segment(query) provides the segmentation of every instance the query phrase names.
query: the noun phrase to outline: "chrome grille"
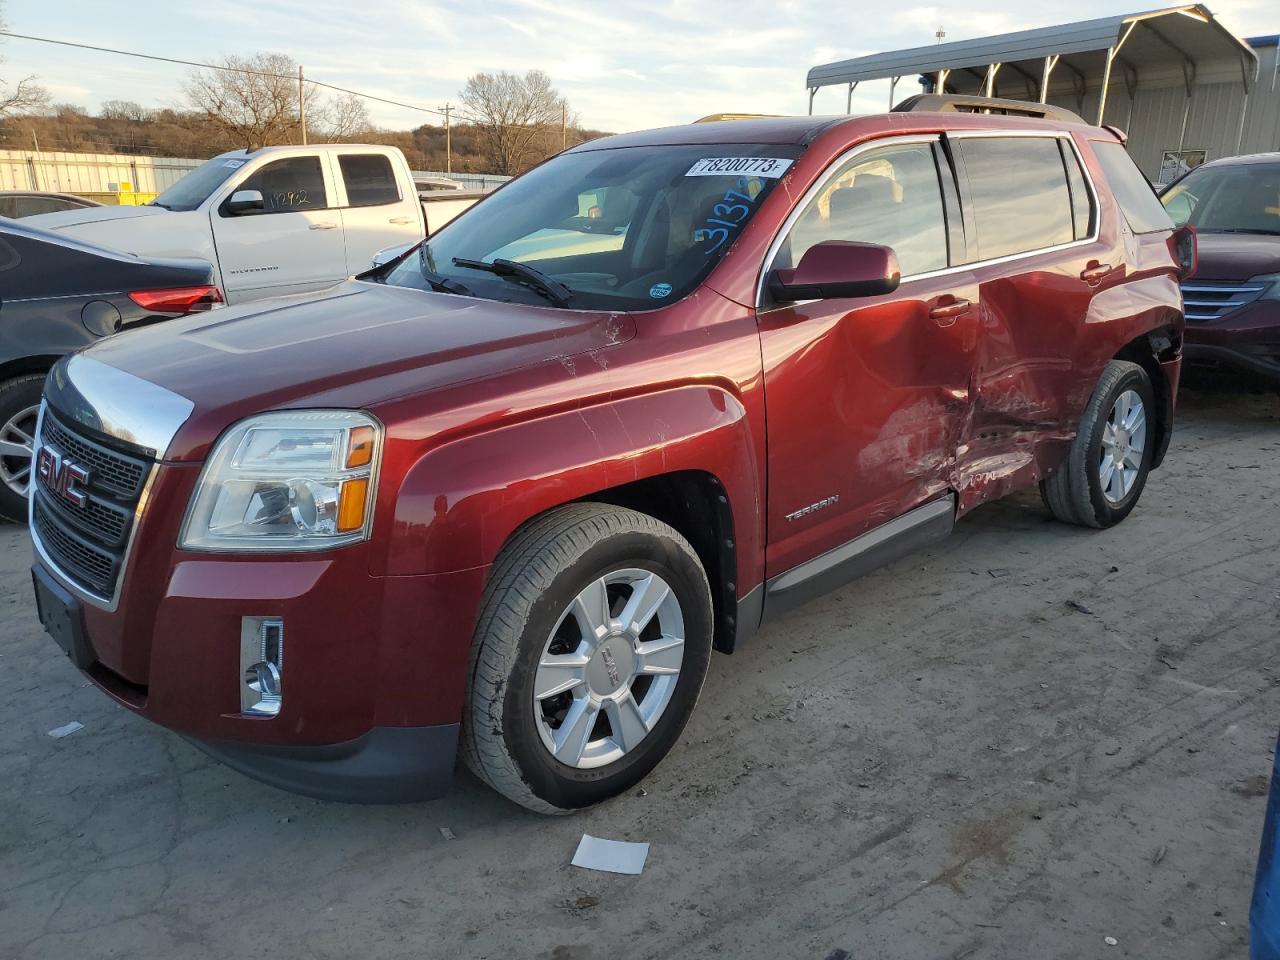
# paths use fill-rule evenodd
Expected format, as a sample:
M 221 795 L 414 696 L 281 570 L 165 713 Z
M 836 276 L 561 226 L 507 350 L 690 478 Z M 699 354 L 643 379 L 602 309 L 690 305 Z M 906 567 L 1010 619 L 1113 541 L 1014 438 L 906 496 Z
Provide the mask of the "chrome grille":
M 89 469 L 93 476 L 95 485 L 108 494 L 125 498 L 136 498 L 140 494 L 149 466 L 147 461 L 119 453 L 95 442 L 74 435 L 50 414 L 46 412 L 41 441 L 52 445 L 66 456 Z
M 32 529 L 49 561 L 81 588 L 108 601 L 114 597 L 132 529 L 136 510 L 153 463 L 146 459 L 87 437 L 61 420 L 46 405 L 42 416 L 39 443 L 58 453 L 64 462 L 77 465 L 88 471 L 88 480 L 76 491 L 84 496 L 80 505 L 52 490 L 38 469 L 32 487 Z
M 1182 284 L 1185 317 L 1188 321 L 1203 322 L 1219 319 L 1256 300 L 1267 287 L 1266 283 L 1240 282 L 1197 282 Z

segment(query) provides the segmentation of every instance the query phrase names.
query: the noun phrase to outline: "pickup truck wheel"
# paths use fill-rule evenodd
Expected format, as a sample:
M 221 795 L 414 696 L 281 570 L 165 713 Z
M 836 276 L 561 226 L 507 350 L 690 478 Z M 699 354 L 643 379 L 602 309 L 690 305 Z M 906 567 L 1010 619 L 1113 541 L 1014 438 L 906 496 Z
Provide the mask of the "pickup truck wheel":
M 695 552 L 676 530 L 648 515 L 603 504 L 576 504 L 550 511 L 520 530 L 495 561 L 477 625 L 462 743 L 463 758 L 478 776 L 509 799 L 538 812 L 564 813 L 620 794 L 643 778 L 674 745 L 693 709 L 707 671 L 712 641 L 712 603 L 706 576 Z
M 45 375 L 23 376 L 0 384 L 0 516 L 16 522 L 26 522 L 28 489 L 32 478 L 34 434 Z
M 1155 409 L 1153 389 L 1146 371 L 1140 365 L 1115 359 L 1107 364 L 1096 386 L 1064 465 L 1040 483 L 1043 502 L 1059 521 L 1104 529 L 1120 522 L 1132 511 L 1142 493 L 1150 468 L 1154 446 L 1151 417 Z

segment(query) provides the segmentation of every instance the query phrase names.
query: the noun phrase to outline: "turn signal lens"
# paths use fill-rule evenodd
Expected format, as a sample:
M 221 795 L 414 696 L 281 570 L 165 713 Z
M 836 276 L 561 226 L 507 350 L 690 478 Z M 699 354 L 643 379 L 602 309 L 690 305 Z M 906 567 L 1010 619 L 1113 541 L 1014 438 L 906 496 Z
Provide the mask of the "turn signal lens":
M 346 464 L 348 469 L 367 465 L 371 462 L 373 455 L 375 435 L 372 427 L 356 427 L 349 432 L 348 449 Z
M 368 478 L 359 478 L 343 482 L 340 496 L 337 521 L 337 532 L 344 533 L 359 530 L 364 527 L 368 486 Z
M 202 286 L 154 290 L 134 291 L 128 294 L 129 298 L 140 307 L 159 313 L 186 313 L 210 309 L 223 302 L 223 298 L 217 286 Z

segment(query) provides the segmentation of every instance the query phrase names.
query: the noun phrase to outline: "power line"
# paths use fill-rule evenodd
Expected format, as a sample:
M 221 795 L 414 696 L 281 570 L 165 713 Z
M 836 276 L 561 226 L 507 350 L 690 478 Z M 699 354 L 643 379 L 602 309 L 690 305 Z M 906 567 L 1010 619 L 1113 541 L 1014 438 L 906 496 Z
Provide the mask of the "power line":
M 293 81 L 297 77 L 250 69 L 212 64 L 69 41 L 16 33 L 6 30 L 0 30 L 2 36 L 125 56 L 204 69 Z M 321 87 L 397 107 L 442 116 L 446 115 L 442 111 L 396 101 L 308 78 L 305 82 Z

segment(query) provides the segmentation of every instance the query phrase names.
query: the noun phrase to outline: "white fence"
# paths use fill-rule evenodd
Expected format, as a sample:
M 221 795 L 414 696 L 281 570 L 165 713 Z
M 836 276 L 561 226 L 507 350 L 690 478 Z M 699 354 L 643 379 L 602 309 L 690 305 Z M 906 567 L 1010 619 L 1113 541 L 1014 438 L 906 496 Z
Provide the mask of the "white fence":
M 163 191 L 203 161 L 198 159 L 153 157 L 112 154 L 0 150 L 0 190 L 35 190 L 85 195 L 114 194 L 123 189 L 122 184 L 128 183 L 136 193 L 155 194 Z M 414 171 L 417 175 L 450 177 L 473 189 L 491 189 L 511 178 L 499 175 L 460 173 L 447 174 L 436 171 Z
M 0 150 L 0 190 L 37 190 L 87 195 L 115 193 L 122 189 L 121 184 L 130 183 L 134 191 L 142 193 L 159 193 L 204 161 L 194 159 L 146 157 L 128 155 Z

